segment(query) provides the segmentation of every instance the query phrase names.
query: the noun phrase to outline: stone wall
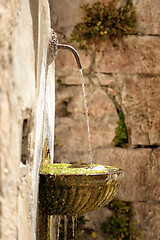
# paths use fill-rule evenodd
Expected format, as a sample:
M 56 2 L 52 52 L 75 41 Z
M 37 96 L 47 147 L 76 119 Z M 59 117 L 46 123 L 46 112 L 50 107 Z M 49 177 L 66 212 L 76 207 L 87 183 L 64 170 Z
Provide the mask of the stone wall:
M 78 50 L 82 62 L 85 80 L 88 106 L 89 110 L 92 141 L 94 152 L 94 162 L 109 165 L 113 165 L 124 169 L 125 173 L 125 177 L 121 188 L 118 194 L 119 198 L 126 201 L 131 201 L 133 205 L 135 215 L 134 216 L 139 226 L 143 231 L 145 240 L 155 240 L 160 239 L 160 232 L 159 228 L 160 218 L 160 197 L 159 186 L 160 182 L 159 178 L 160 160 L 160 115 L 159 111 L 160 95 L 160 68 L 159 64 L 160 60 L 160 21 L 158 16 L 160 12 L 159 0 L 133 0 L 137 15 L 137 25 L 136 34 L 125 37 L 118 45 L 118 48 L 113 46 L 109 40 L 101 47 L 100 51 L 96 51 L 90 46 L 86 51 L 79 49 L 79 45 L 75 43 L 71 44 Z M 79 75 L 75 60 L 70 52 L 60 50 L 56 62 L 56 96 L 55 159 L 56 162 L 89 161 L 87 128 L 86 127 L 83 105 L 83 97 Z M 74 1 L 59 1 L 55 0 L 51 2 L 52 24 L 55 31 L 57 32 L 60 43 L 70 43 L 70 35 L 75 25 L 80 22 L 83 13 L 79 6 L 87 2 L 92 3 L 97 1 L 78 0 Z M 115 131 L 119 117 L 117 112 L 117 108 L 123 111 L 129 139 L 126 148 L 121 148 L 115 147 L 113 140 L 115 136 Z M 126 1 L 119 1 L 122 3 Z
M 40 130 L 39 125 L 40 118 L 42 114 L 38 107 L 40 83 L 42 76 L 42 67 L 47 72 L 47 53 L 49 38 L 50 16 L 48 1 L 44 0 L 13 1 L 0 1 L 0 94 L 0 240 L 23 240 L 36 239 L 36 201 L 38 181 L 37 180 L 38 168 L 40 160 L 38 153 L 42 149 L 35 150 L 35 141 L 36 129 Z M 54 64 L 53 62 L 52 71 L 52 81 L 54 81 Z

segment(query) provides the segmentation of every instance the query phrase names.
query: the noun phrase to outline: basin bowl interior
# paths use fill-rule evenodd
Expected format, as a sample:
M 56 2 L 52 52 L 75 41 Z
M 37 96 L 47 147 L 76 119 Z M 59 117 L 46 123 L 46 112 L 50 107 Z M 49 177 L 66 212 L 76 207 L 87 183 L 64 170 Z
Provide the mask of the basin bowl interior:
M 50 164 L 45 168 L 41 169 L 40 173 L 39 196 L 39 203 L 41 207 L 46 213 L 48 215 L 75 215 L 85 213 L 96 209 L 105 206 L 108 202 L 112 200 L 120 186 L 121 181 L 123 177 L 123 170 L 110 166 L 106 166 L 95 164 L 91 165 L 83 164 L 65 164 Z

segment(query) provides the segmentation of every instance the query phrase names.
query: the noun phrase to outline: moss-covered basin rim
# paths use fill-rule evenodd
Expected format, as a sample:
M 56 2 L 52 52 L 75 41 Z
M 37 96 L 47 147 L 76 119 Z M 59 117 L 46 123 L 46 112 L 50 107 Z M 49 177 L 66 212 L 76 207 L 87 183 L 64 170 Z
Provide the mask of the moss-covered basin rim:
M 84 174 L 80 174 L 74 173 L 70 174 L 63 174 L 61 171 L 61 174 L 51 174 L 45 169 L 41 169 L 39 191 L 39 203 L 44 212 L 48 215 L 73 215 L 82 214 L 91 211 L 93 211 L 98 208 L 106 205 L 115 195 L 120 186 L 123 175 L 123 170 L 114 167 L 108 166 L 99 167 L 106 172 L 100 172 Z M 68 166 L 72 168 L 87 167 L 89 166 L 82 164 L 80 166 L 70 165 Z M 62 164 L 61 167 L 65 165 Z
M 78 164 L 59 163 L 54 163 L 52 164 L 48 164 L 47 166 L 43 167 L 40 169 L 40 173 L 45 175 L 49 174 L 50 175 L 75 175 L 95 175 L 110 174 L 114 174 L 118 172 L 123 172 L 123 170 L 112 166 L 108 166 L 97 164 L 92 164 L 92 166 L 91 168 L 91 164 L 84 164 L 86 163 Z
M 50 172 L 48 168 L 49 167 L 41 169 L 40 174 L 44 176 L 47 181 L 52 181 L 52 185 L 54 183 L 57 187 L 61 185 L 62 187 L 62 185 L 71 186 L 69 185 L 76 186 L 99 186 L 106 185 L 107 182 L 114 181 L 121 182 L 122 179 L 124 174 L 122 169 L 117 168 L 110 166 L 106 166 L 95 164 L 93 164 L 93 168 L 91 169 L 90 170 L 90 165 L 83 164 L 79 165 L 69 164 L 53 164 L 49 166 L 60 167 L 67 166 L 69 170 L 70 169 L 89 168 L 89 172 L 87 169 L 87 173 L 85 173 L 81 171 L 81 173 L 77 173 L 76 169 L 74 173 L 68 173 L 64 170 L 64 174 L 61 170 L 60 173 L 57 169 L 57 174 L 54 170 L 54 174 L 51 170 Z M 94 172 L 94 167 L 98 167 L 96 166 L 103 166 L 103 170 L 102 167 L 100 171 L 96 169 Z

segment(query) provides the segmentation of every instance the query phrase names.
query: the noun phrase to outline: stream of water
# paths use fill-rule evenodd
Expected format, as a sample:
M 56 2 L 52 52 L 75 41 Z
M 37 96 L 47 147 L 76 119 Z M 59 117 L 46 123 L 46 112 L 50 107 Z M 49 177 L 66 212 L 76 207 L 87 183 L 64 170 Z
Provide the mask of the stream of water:
M 89 118 L 88 109 L 86 95 L 85 89 L 84 78 L 82 69 L 79 69 L 80 75 L 82 82 L 82 88 L 84 99 L 84 107 L 86 119 L 87 129 L 88 133 L 89 149 L 89 158 L 91 166 L 92 169 L 93 155 L 92 145 L 91 138 L 90 129 Z
M 74 240 L 75 237 L 75 216 L 72 216 L 72 236 Z
M 66 214 L 64 217 L 64 240 L 67 240 L 67 231 L 68 219 Z
M 49 149 L 50 151 L 51 163 L 53 163 L 54 153 L 54 137 L 55 119 L 55 81 L 53 78 L 55 69 L 54 62 L 48 66 L 48 72 L 46 82 L 46 90 L 45 109 L 46 115 L 45 132 L 45 136 L 48 140 Z
M 72 220 L 72 226 L 73 234 L 72 232 L 73 238 L 73 239 L 77 239 L 78 229 L 77 219 L 77 215 L 73 216 L 71 217 L 73 217 Z
M 46 77 L 46 71 L 45 60 L 42 69 L 43 73 L 41 77 L 40 84 L 40 88 L 37 112 L 37 121 L 36 138 L 35 153 L 36 151 L 35 157 L 37 164 L 35 164 L 36 168 L 37 168 L 35 172 L 37 173 L 33 182 L 35 183 L 35 195 L 34 199 L 35 203 L 35 212 L 36 212 L 35 216 L 37 216 L 37 207 L 36 202 L 37 204 L 38 190 L 38 179 L 40 163 L 40 159 L 42 158 L 42 152 L 43 146 L 45 139 L 47 139 L 49 147 L 51 159 L 51 163 L 53 163 L 54 147 L 54 126 L 55 104 L 55 98 L 54 100 L 55 92 L 55 87 L 53 78 L 54 74 L 54 66 L 50 65 L 48 69 L 48 74 Z M 80 75 L 82 82 L 82 88 L 84 99 L 84 108 L 86 119 L 87 128 L 88 134 L 89 156 L 90 163 L 92 168 L 93 154 L 90 131 L 89 118 L 88 109 L 86 97 L 84 79 L 82 69 L 80 69 Z M 77 239 L 77 216 L 72 216 L 72 235 L 73 239 Z M 67 229 L 68 221 L 67 216 L 64 216 L 64 240 L 67 240 Z M 58 216 L 57 225 L 57 234 L 56 238 L 59 240 L 60 236 L 60 230 L 61 216 Z M 53 223 L 53 216 L 51 216 L 51 228 L 55 227 Z M 51 240 L 53 239 L 52 233 L 51 235 Z
M 32 238 L 33 240 L 36 239 L 37 217 L 37 213 L 38 195 L 39 175 L 40 162 L 42 158 L 42 152 L 44 141 L 43 143 L 44 135 L 44 128 L 43 130 L 44 123 L 44 119 L 45 99 L 45 88 L 46 70 L 46 66 L 45 57 L 44 57 L 42 62 L 41 71 L 40 83 L 39 88 L 39 92 L 37 104 L 36 119 L 36 123 L 35 142 L 35 149 L 33 165 L 32 181 L 33 193 L 33 199 L 32 218 L 32 223 L 33 221 L 32 228 Z M 45 56 L 45 51 L 43 55 Z
M 57 240 L 59 240 L 60 232 L 60 226 L 61 220 L 61 216 L 58 216 L 57 230 Z
M 92 169 L 93 155 L 92 145 L 91 138 L 90 129 L 89 116 L 87 102 L 85 88 L 84 78 L 82 69 L 79 69 L 80 76 L 82 83 L 82 88 L 84 100 L 84 108 L 86 120 L 88 136 L 89 155 L 89 159 L 91 167 Z M 50 86 L 48 84 L 46 91 L 49 95 L 47 98 L 46 104 L 47 114 L 48 112 L 47 116 L 49 116 L 51 120 L 53 115 L 53 111 L 51 111 L 48 109 L 52 106 L 50 105 L 52 101 L 50 101 L 51 93 L 53 93 L 53 90 L 50 90 Z M 72 240 L 77 239 L 77 216 L 72 216 Z M 62 216 L 57 216 L 57 229 L 56 240 L 59 240 L 60 238 L 60 228 Z M 64 240 L 67 240 L 67 232 L 68 222 L 68 218 L 65 214 L 65 216 L 63 216 L 64 224 Z M 52 216 L 50 217 L 51 223 L 51 229 L 54 228 L 55 228 L 54 221 L 54 216 Z M 53 152 L 53 145 L 49 145 L 50 150 L 52 154 Z M 49 141 L 50 139 L 53 140 L 52 136 L 48 136 Z M 54 238 L 54 237 L 51 233 L 51 240 L 55 239 Z M 53 130 L 52 132 L 50 128 L 49 130 L 49 134 L 53 133 Z M 51 153 L 51 162 L 53 163 L 53 158 Z M 52 127 L 54 127 L 54 125 L 49 125 Z M 48 131 L 48 128 L 47 129 Z
M 62 235 L 64 240 L 67 240 L 68 234 L 68 228 L 70 231 L 69 239 L 72 240 L 70 239 L 74 240 L 77 239 L 77 216 L 69 216 L 65 215 L 63 216 L 55 216 L 57 224 L 54 227 L 56 227 L 57 231 L 56 236 L 56 240 L 58 240 L 62 239 Z M 55 239 L 54 237 L 53 235 L 53 239 Z M 62 229 L 63 226 L 63 230 Z M 72 233 L 71 231 L 72 229 Z M 61 232 L 63 231 L 63 233 Z M 57 228 L 56 226 L 57 225 Z
M 33 190 L 33 211 L 32 216 L 33 220 L 33 227 L 32 231 L 33 237 L 31 238 L 35 239 L 36 237 L 37 215 L 38 193 L 39 175 L 39 171 L 42 159 L 42 152 L 44 145 L 45 139 L 46 141 L 47 138 L 50 151 L 51 161 L 53 164 L 54 146 L 54 127 L 55 105 L 55 98 L 54 100 L 55 92 L 55 82 L 53 78 L 54 74 L 54 63 L 48 66 L 48 71 L 47 73 L 46 52 L 44 52 L 42 61 L 40 78 L 39 89 L 36 118 L 36 124 L 35 145 L 35 149 L 34 160 L 32 180 Z
M 89 116 L 87 102 L 85 88 L 84 78 L 82 69 L 79 69 L 80 76 L 82 83 L 82 88 L 84 100 L 84 108 L 86 119 L 87 129 L 88 133 L 88 137 L 89 153 L 89 158 L 91 167 L 92 169 L 93 155 L 92 145 L 91 138 L 90 129 Z M 72 216 L 72 240 L 77 239 L 77 216 Z M 67 240 L 67 234 L 68 222 L 68 218 L 66 214 L 64 217 L 63 215 L 64 227 L 64 240 Z M 56 240 L 59 240 L 60 238 L 60 229 L 62 216 L 57 216 L 57 229 Z M 53 216 L 51 216 L 51 228 L 55 227 L 53 223 L 52 225 L 53 220 Z M 51 240 L 53 240 L 53 238 L 55 237 L 51 236 Z

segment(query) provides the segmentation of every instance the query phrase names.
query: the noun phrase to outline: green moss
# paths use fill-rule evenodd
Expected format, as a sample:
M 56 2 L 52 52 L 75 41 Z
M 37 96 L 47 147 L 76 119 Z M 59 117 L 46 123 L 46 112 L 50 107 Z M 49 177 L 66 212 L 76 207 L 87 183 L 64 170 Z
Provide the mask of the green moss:
M 120 185 L 121 180 L 123 176 L 123 171 L 119 169 L 109 166 L 105 166 L 94 164 L 92 169 L 90 165 L 84 164 L 69 164 L 63 163 L 59 164 L 55 163 L 56 164 L 50 164 L 41 168 L 40 172 L 39 195 L 39 200 L 42 208 L 46 214 L 51 215 L 74 215 L 94 210 L 98 207 L 104 206 L 108 199 L 108 192 L 110 197 L 114 196 Z
M 117 9 L 118 0 L 111 0 L 108 5 L 98 2 L 94 3 L 91 7 L 87 4 L 80 7 L 85 11 L 85 16 L 81 19 L 84 21 L 75 26 L 74 30 L 71 36 L 71 42 L 75 41 L 79 43 L 84 46 L 86 41 L 89 42 L 96 44 L 94 45 L 99 45 L 99 43 L 104 42 L 108 37 L 111 41 L 122 38 L 124 35 L 133 34 L 134 30 L 136 26 L 136 16 L 135 9 L 131 3 L 127 3 L 123 6 Z
M 60 79 L 58 79 L 57 82 L 58 84 L 62 84 L 62 80 Z
M 114 171 L 118 170 L 119 169 L 111 166 L 104 166 L 97 164 L 93 164 L 93 165 L 92 169 L 91 166 L 86 164 L 80 164 L 82 165 L 76 164 L 59 163 L 55 163 L 53 164 L 48 164 L 47 166 L 43 166 L 40 170 L 40 173 L 43 174 L 60 175 L 65 175 L 82 174 L 91 174 L 102 173 Z
M 118 122 L 118 127 L 117 127 L 115 132 L 116 134 L 115 138 L 113 139 L 113 143 L 114 142 L 116 146 L 124 148 L 128 142 L 128 136 L 127 129 L 125 123 L 125 117 L 122 111 L 118 111 L 118 113 L 120 120 Z
M 107 239 L 118 240 L 122 239 L 129 240 L 134 240 L 143 239 L 143 235 L 141 231 L 137 230 L 136 224 L 131 223 L 132 213 L 131 203 L 130 202 L 122 201 L 118 199 L 114 199 L 116 200 L 112 200 L 108 205 L 108 208 L 112 210 L 113 212 L 112 216 L 108 218 L 105 222 L 102 223 L 101 228 L 104 232 L 108 234 Z

